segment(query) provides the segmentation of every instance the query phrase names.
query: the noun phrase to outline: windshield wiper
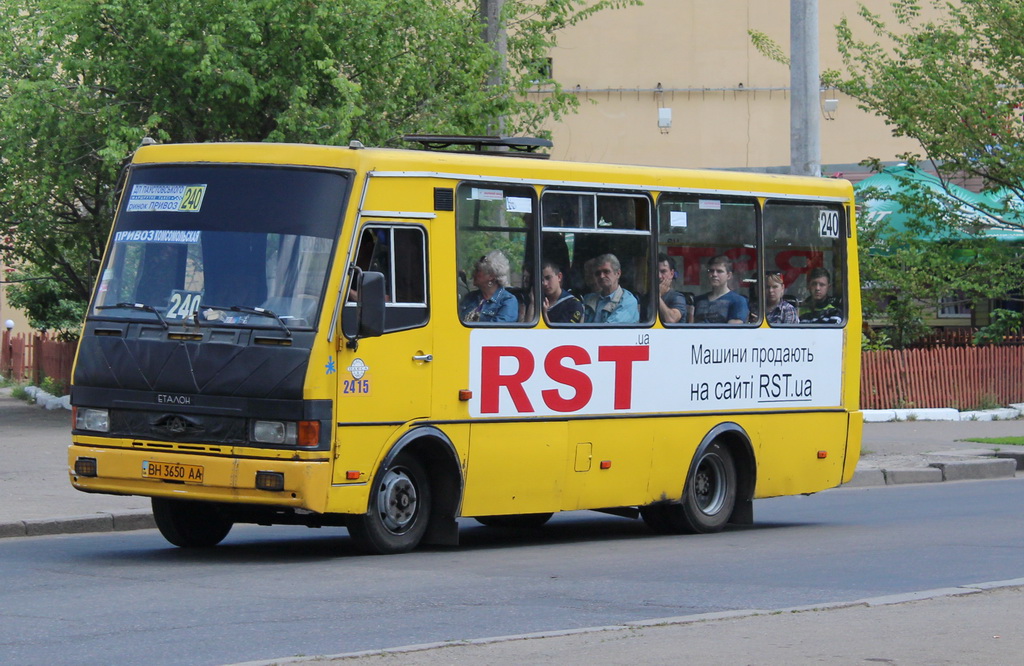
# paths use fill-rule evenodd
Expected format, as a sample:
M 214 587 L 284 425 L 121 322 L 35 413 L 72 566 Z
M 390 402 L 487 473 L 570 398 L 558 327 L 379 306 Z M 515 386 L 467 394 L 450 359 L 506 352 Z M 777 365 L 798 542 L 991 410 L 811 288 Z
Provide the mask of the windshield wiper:
M 163 326 L 165 330 L 169 329 L 169 325 L 160 311 L 152 305 L 141 303 L 120 302 L 115 304 L 109 305 L 97 306 L 95 310 L 99 311 L 111 309 L 132 309 L 145 311 L 155 314 Z
M 272 311 L 264 308 L 238 305 L 226 306 L 203 304 L 201 303 L 196 309 L 194 313 L 194 320 L 198 326 L 200 323 L 200 311 L 204 309 L 231 312 L 237 312 L 262 316 L 272 318 L 277 321 L 284 330 L 290 339 L 292 336 L 292 332 L 281 317 Z

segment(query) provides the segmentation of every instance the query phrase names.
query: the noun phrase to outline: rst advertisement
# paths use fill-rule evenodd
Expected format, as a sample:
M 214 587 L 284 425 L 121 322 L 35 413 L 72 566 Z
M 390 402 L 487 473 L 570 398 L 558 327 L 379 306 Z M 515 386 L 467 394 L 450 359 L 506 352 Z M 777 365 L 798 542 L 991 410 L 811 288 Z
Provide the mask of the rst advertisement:
M 473 417 L 539 416 L 796 408 L 837 407 L 841 402 L 843 330 L 839 329 L 776 329 L 572 330 L 530 331 L 477 329 L 470 335 L 470 412 Z

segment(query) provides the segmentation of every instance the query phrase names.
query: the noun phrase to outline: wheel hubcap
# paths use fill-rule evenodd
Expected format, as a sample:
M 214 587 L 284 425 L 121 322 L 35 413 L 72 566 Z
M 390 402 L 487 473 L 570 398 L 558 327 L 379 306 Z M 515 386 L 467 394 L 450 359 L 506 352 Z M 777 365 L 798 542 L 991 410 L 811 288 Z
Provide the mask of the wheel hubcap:
M 415 519 L 418 505 L 416 486 L 404 470 L 398 469 L 393 469 L 386 472 L 380 486 L 377 501 L 377 507 L 384 526 L 390 531 L 397 534 L 406 531 Z
M 713 515 L 719 512 L 724 505 L 726 494 L 725 480 L 726 476 L 724 464 L 718 456 L 711 454 L 706 454 L 700 460 L 694 478 L 694 492 L 697 508 L 706 515 Z

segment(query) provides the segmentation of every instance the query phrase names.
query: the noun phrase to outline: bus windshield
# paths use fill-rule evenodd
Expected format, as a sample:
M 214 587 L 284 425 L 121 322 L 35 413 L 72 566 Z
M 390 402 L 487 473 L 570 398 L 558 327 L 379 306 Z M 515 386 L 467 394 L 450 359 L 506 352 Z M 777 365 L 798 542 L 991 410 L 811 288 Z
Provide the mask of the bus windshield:
M 348 189 L 349 175 L 338 171 L 262 167 L 161 165 L 134 169 L 127 184 L 91 314 L 108 318 L 158 319 L 166 326 L 177 323 L 297 328 L 314 328 L 323 299 L 323 294 Z

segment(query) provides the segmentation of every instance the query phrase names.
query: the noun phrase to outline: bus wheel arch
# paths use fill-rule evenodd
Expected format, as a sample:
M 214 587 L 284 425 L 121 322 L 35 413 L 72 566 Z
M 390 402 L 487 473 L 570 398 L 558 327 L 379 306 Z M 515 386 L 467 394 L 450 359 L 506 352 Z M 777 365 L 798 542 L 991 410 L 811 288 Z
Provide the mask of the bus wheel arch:
M 728 448 L 733 460 L 736 474 L 736 495 L 735 504 L 728 522 L 732 524 L 748 525 L 753 523 L 753 500 L 756 482 L 756 459 L 750 438 L 744 429 L 735 423 L 724 423 L 712 430 L 702 441 L 701 449 L 714 441 L 718 441 Z
M 458 526 L 456 520 L 461 503 L 463 482 L 459 458 L 449 438 L 437 428 L 426 426 L 407 431 L 391 448 L 379 466 L 370 495 L 367 514 L 351 517 L 348 522 L 350 534 L 355 538 L 362 550 L 378 554 L 406 552 L 420 544 L 439 545 L 458 545 Z M 383 494 L 408 492 L 410 482 L 424 505 L 424 515 L 418 518 L 421 522 L 402 535 L 392 535 L 382 532 L 380 504 Z
M 660 533 L 710 533 L 722 530 L 727 523 L 748 524 L 753 520 L 752 501 L 756 475 L 756 464 L 750 439 L 742 428 L 734 423 L 723 423 L 715 427 L 703 438 L 694 455 L 684 481 L 683 494 L 679 500 L 658 502 L 640 508 L 642 517 L 651 528 Z

